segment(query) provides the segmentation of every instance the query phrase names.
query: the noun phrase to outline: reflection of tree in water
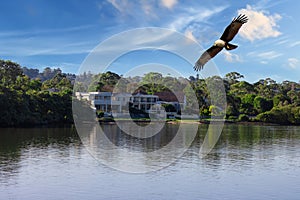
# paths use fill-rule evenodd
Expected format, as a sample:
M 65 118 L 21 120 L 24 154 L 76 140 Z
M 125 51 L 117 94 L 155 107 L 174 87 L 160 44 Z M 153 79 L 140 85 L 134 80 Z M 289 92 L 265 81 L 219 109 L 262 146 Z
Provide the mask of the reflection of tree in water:
M 107 138 L 115 145 L 121 147 L 130 146 L 130 149 L 136 151 L 142 151 L 146 152 L 153 151 L 160 149 L 171 142 L 174 138 L 176 135 L 178 131 L 179 125 L 173 124 L 175 125 L 168 125 L 166 124 L 160 131 L 151 137 L 145 138 L 140 138 L 124 133 L 119 127 L 114 125 L 112 126 L 107 126 L 105 125 L 101 126 L 102 129 Z M 140 134 L 144 134 L 143 132 Z
M 297 127 L 279 126 L 249 125 L 236 125 L 225 125 L 220 138 L 212 151 L 203 158 L 203 165 L 209 168 L 218 168 L 225 166 L 232 165 L 233 170 L 240 170 L 240 167 L 245 168 L 250 167 L 256 164 L 261 164 L 265 162 L 266 165 L 271 165 L 270 161 L 279 156 L 283 156 L 287 152 L 293 152 L 298 153 L 294 150 L 300 146 L 300 135 L 296 133 L 298 132 Z M 196 148 L 192 146 L 195 156 L 202 142 L 196 142 Z M 203 131 L 206 131 L 202 128 L 198 137 L 203 138 Z
M 6 129 L 2 128 L 0 136 L 0 183 L 9 183 L 12 177 L 17 176 L 21 167 L 21 161 L 24 165 L 24 160 L 32 158 L 37 155 L 47 157 L 49 153 L 49 149 L 55 148 L 57 152 L 63 152 L 60 156 L 64 157 L 68 157 L 70 152 L 65 150 L 73 146 L 80 151 L 81 142 L 74 128 L 67 127 L 63 128 L 30 128 L 26 129 L 20 128 L 11 129 L 11 128 Z

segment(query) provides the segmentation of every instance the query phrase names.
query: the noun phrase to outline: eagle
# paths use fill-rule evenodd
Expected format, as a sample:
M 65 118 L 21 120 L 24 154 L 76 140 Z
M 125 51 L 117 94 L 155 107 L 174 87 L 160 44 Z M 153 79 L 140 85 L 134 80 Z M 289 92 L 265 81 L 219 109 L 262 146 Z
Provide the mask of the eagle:
M 231 50 L 236 48 L 239 46 L 229 43 L 235 36 L 238 32 L 242 25 L 248 21 L 247 15 L 241 14 L 237 16 L 239 17 L 234 18 L 231 23 L 227 26 L 222 35 L 219 39 L 215 41 L 213 45 L 202 54 L 195 64 L 194 68 L 195 72 L 201 70 L 206 63 L 212 58 L 215 56 L 225 47 L 226 50 Z

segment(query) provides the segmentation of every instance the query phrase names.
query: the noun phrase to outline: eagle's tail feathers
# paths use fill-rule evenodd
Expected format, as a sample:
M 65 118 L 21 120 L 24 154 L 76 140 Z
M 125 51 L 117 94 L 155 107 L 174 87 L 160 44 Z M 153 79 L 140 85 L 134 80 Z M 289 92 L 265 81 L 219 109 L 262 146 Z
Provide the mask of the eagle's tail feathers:
M 228 43 L 225 45 L 225 49 L 228 50 L 232 50 L 237 48 L 239 46 L 232 44 Z

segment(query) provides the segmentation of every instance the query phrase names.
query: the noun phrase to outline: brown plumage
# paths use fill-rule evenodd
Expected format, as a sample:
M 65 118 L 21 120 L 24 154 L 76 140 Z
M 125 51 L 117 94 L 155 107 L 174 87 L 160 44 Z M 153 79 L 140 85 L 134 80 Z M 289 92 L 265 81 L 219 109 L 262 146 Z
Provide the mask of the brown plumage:
M 194 70 L 197 71 L 201 70 L 206 63 L 212 58 L 216 55 L 225 47 L 226 50 L 231 50 L 236 48 L 239 46 L 228 43 L 235 37 L 242 25 L 248 21 L 248 19 L 246 15 L 244 15 L 240 14 L 239 16 L 233 19 L 231 23 L 227 26 L 219 40 L 215 41 L 214 45 L 212 46 L 203 53 L 197 61 L 194 67 Z

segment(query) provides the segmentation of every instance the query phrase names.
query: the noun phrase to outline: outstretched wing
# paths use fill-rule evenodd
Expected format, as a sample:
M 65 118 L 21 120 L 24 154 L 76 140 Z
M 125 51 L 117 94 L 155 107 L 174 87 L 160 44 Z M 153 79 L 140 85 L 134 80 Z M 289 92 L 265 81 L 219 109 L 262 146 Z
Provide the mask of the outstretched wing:
M 246 15 L 244 15 L 240 14 L 237 18 L 234 18 L 230 25 L 227 26 L 220 39 L 226 42 L 228 42 L 232 40 L 238 32 L 241 26 L 248 21 L 248 19 Z
M 201 70 L 206 63 L 212 58 L 220 52 L 223 48 L 221 47 L 215 46 L 213 46 L 211 47 L 202 54 L 195 64 L 194 69 L 196 71 L 197 71 Z

